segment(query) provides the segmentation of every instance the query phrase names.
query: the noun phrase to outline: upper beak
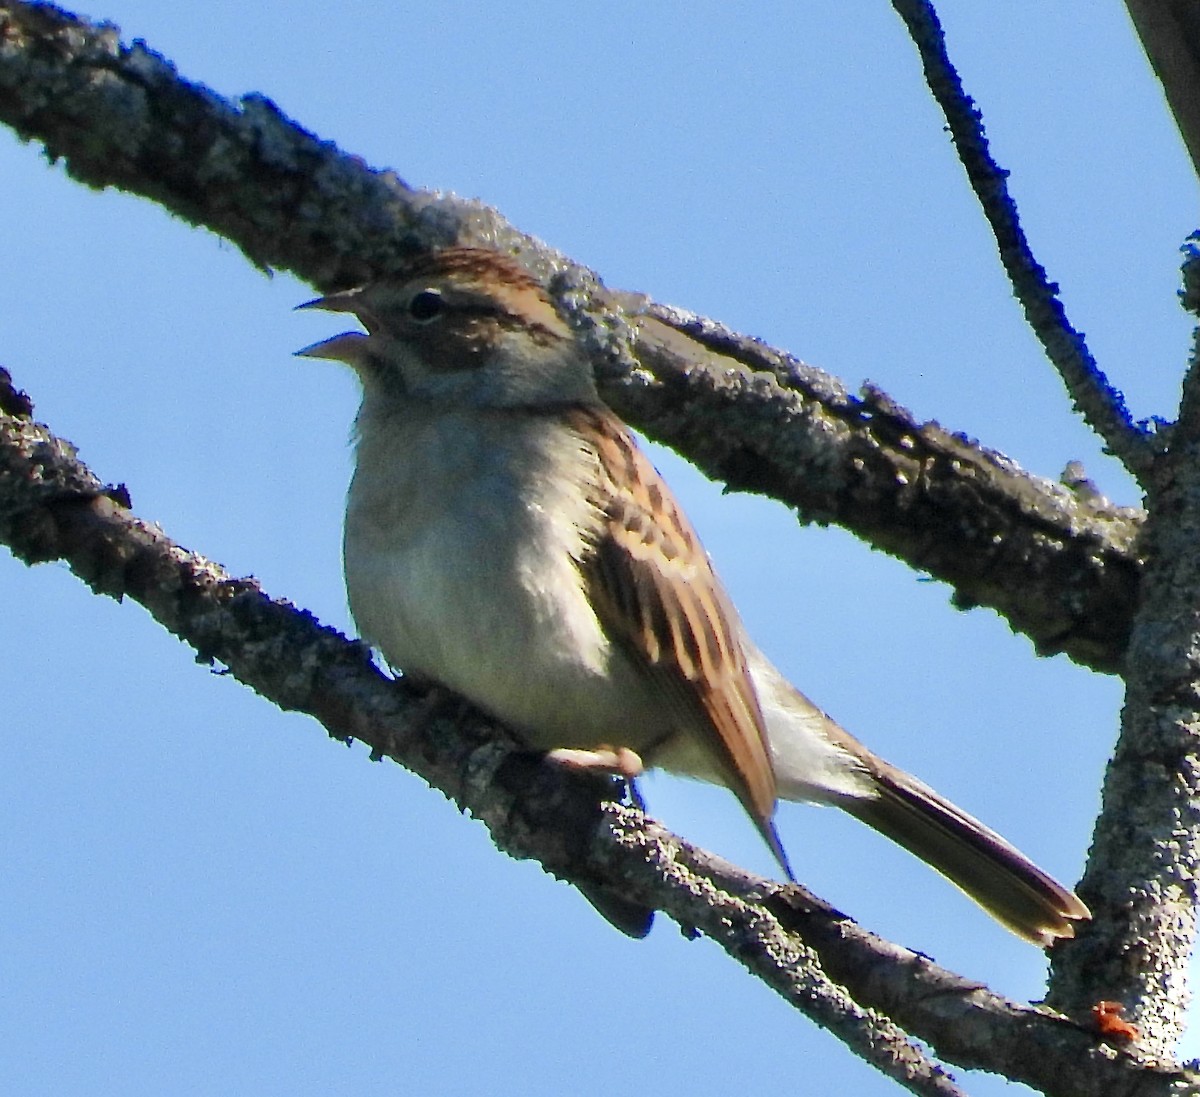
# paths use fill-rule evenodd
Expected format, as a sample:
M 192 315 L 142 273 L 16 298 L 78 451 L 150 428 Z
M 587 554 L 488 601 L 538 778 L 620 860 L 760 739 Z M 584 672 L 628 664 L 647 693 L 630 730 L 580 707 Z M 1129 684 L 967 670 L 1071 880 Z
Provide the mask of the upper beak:
M 364 287 L 355 287 L 347 290 L 340 291 L 316 298 L 298 305 L 295 309 L 319 309 L 328 311 L 357 313 L 362 306 L 361 298 Z

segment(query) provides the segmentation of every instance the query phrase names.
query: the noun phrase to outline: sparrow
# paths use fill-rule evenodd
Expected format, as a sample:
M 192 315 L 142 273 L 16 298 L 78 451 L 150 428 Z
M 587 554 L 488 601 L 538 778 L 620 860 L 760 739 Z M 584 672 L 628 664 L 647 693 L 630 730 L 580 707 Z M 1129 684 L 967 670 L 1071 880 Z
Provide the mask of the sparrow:
M 780 798 L 837 805 L 930 864 L 1014 933 L 1045 948 L 1090 916 L 1087 906 L 999 835 L 909 774 L 876 756 L 791 685 L 753 644 L 688 519 L 623 422 L 600 400 L 587 356 L 541 284 L 509 257 L 483 249 L 451 248 L 418 258 L 381 280 L 301 305 L 354 315 L 366 330 L 345 332 L 297 353 L 347 363 L 361 381 L 362 401 L 355 424 L 356 465 L 348 495 L 343 548 L 349 606 L 360 635 L 405 675 L 447 686 L 503 722 L 555 763 L 633 777 L 649 766 L 724 786 L 737 797 L 789 878 L 793 878 L 773 819 Z

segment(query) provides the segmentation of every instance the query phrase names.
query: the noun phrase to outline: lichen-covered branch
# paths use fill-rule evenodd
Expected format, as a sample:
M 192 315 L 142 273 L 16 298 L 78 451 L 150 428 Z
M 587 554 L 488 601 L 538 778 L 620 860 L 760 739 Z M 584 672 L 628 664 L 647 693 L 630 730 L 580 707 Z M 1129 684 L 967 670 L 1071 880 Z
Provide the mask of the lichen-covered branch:
M 958 607 L 989 606 L 1003 615 L 1012 628 L 1032 638 L 1039 655 L 1065 652 L 1078 663 L 1111 673 L 1119 669 L 1137 599 L 1140 513 L 1032 476 L 1011 460 L 933 422 L 923 423 L 877 388 L 853 396 L 831 377 L 758 342 L 677 310 L 655 307 L 641 330 L 642 344 L 653 344 L 654 379 L 622 390 L 623 409 L 654 436 L 667 437 L 705 472 L 739 490 L 759 492 L 787 502 L 810 520 L 837 523 L 915 567 L 953 585 Z M 681 327 L 692 338 L 684 345 L 678 335 Z M 731 360 L 750 369 L 730 368 Z
M 1163 446 L 1155 433 L 1134 422 L 1125 404 L 1123 394 L 1111 384 L 1089 351 L 1083 336 L 1071 326 L 1053 285 L 1031 250 L 1007 185 L 1007 172 L 999 167 L 991 156 L 980 115 L 948 57 L 941 26 L 930 0 L 894 0 L 893 6 L 904 21 L 920 55 L 927 85 L 945 115 L 956 150 L 997 242 L 1000 257 L 1028 323 L 1063 380 L 1075 408 L 1144 488 L 1149 482 L 1155 458 Z
M 0 0 L 0 120 L 24 138 L 39 141 L 81 183 L 138 193 L 234 242 L 259 267 L 289 269 L 323 290 L 353 284 L 390 269 L 406 254 L 458 241 L 511 251 L 553 284 L 580 327 L 607 334 L 594 343 L 604 397 L 626 420 L 693 459 L 707 474 L 736 488 L 766 493 L 795 508 L 804 520 L 836 523 L 953 587 L 958 606 L 992 606 L 1044 654 L 1063 652 L 1078 662 L 1110 673 L 1119 669 L 1137 597 L 1139 514 L 1034 477 L 962 436 L 919 422 L 880 392 L 851 395 L 834 378 L 710 321 L 603 289 L 588 273 L 515 230 L 487 206 L 411 189 L 391 172 L 377 172 L 286 120 L 268 100 L 253 95 L 235 104 L 181 78 L 169 63 L 141 46 L 123 47 L 114 28 L 89 24 L 51 6 Z
M 488 826 L 497 845 L 515 857 L 537 859 L 549 872 L 594 889 L 608 887 L 709 936 L 756 977 L 913 1092 L 953 1097 L 958 1088 L 904 1034 L 911 1031 L 950 1062 L 995 1071 L 1062 1097 L 1105 1094 L 1168 1094 L 1173 1084 L 1200 1084 L 1200 1077 L 1173 1067 L 1148 1065 L 1100 1042 L 1087 1026 L 1006 1000 L 912 953 L 871 936 L 802 888 L 754 877 L 672 835 L 639 811 L 607 800 L 612 783 L 588 781 L 523 752 L 496 726 L 453 697 L 384 678 L 362 648 L 286 602 L 270 599 L 253 580 L 231 578 L 216 564 L 173 543 L 160 529 L 133 516 L 125 489 L 105 486 L 78 460 L 71 446 L 31 419 L 29 404 L 0 371 L 0 539 L 25 563 L 63 559 L 95 592 L 138 601 L 165 627 L 278 707 L 312 714 L 338 739 L 364 741 L 376 757 L 390 757 L 414 771 Z
M 1102 803 L 1085 874 L 1077 890 L 1095 916 L 1076 939 L 1055 952 L 1050 999 L 1059 1009 L 1073 1009 L 1095 996 L 1121 1001 L 1146 1035 L 1145 1045 L 1152 1054 L 1171 1054 L 1182 1034 L 1189 997 L 1188 969 L 1196 938 L 1197 873 L 1200 868 L 1200 702 L 1196 686 L 1200 655 L 1200 335 L 1198 331 L 1171 446 L 1158 465 L 1148 498 L 1147 559 L 1142 598 L 1125 664 L 1126 696 L 1118 745 L 1106 773 Z M 1200 258 L 1194 253 L 1184 266 L 1188 305 L 1200 315 Z

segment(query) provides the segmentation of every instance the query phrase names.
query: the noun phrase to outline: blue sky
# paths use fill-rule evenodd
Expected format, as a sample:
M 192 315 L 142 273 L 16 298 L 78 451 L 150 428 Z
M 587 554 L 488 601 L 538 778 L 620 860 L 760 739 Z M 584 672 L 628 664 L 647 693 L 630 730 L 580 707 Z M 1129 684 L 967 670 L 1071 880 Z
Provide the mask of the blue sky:
M 603 1094 L 632 1081 L 656 1096 L 732 1091 L 881 1094 L 897 1092 L 704 941 L 688 942 L 665 920 L 642 944 L 620 938 L 568 887 L 494 852 L 483 830 L 413 777 L 330 741 L 312 720 L 280 713 L 233 681 L 212 676 L 137 607 L 94 598 L 60 564 L 31 569 L 0 558 L 0 680 L 7 722 L 0 743 L 0 1057 L 20 1094 Z M 115 0 L 93 9 L 225 96 L 262 91 L 305 127 L 415 184 L 479 198 L 619 286 L 710 315 L 789 350 L 855 386 L 869 379 L 920 415 L 971 435 L 1049 478 L 1075 458 L 1114 500 L 1135 505 L 1136 491 L 1078 421 L 1020 317 L 899 21 L 883 3 L 722 5 L 398 4 L 171 4 Z M 130 196 L 85 191 L 5 132 L 0 134 L 0 174 L 8 212 L 0 277 L 0 361 L 102 478 L 127 483 L 137 510 L 184 543 L 349 631 L 338 556 L 356 391 L 349 373 L 290 353 L 338 329 L 326 316 L 291 313 L 310 288 L 253 271 L 233 247 Z M 721 493 L 671 453 L 655 450 L 761 647 L 844 726 L 993 825 L 1066 882 L 1079 875 L 1121 704 L 1120 684 L 1059 659 L 1041 660 L 990 611 L 954 612 L 946 590 L 836 530 L 801 526 L 778 504 Z M 1190 326 L 1175 300 L 1180 242 L 1195 225 L 1195 183 L 1156 86 L 1119 6 L 976 3 L 944 14 L 952 56 L 982 109 L 1038 256 L 1062 287 L 1067 310 L 1138 415 L 1173 415 Z M 779 824 L 799 878 L 866 925 L 1019 999 L 1040 996 L 1044 962 L 921 865 L 835 812 L 788 805 Z M 643 786 L 651 808 L 678 832 L 766 873 L 771 859 L 728 794 L 657 775 Z M 972 1094 L 1020 1092 L 991 1078 L 967 1078 Z

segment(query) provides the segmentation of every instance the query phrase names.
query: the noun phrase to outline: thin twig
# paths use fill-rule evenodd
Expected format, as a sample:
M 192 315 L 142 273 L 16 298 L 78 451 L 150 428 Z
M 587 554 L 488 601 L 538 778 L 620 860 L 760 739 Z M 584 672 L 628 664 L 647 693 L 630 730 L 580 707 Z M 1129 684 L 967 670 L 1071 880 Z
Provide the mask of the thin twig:
M 997 241 L 1000 258 L 1030 326 L 1064 382 L 1075 409 L 1145 489 L 1156 458 L 1163 447 L 1155 433 L 1133 420 L 1121 392 L 1113 387 L 1087 348 L 1083 335 L 1073 328 L 1058 297 L 1058 286 L 1052 283 L 1030 249 L 1006 182 L 1008 173 L 992 159 L 980 114 L 948 58 L 943 31 L 930 0 L 893 0 L 893 7 L 902 18 L 918 50 L 929 89 L 944 113 L 960 160 Z

